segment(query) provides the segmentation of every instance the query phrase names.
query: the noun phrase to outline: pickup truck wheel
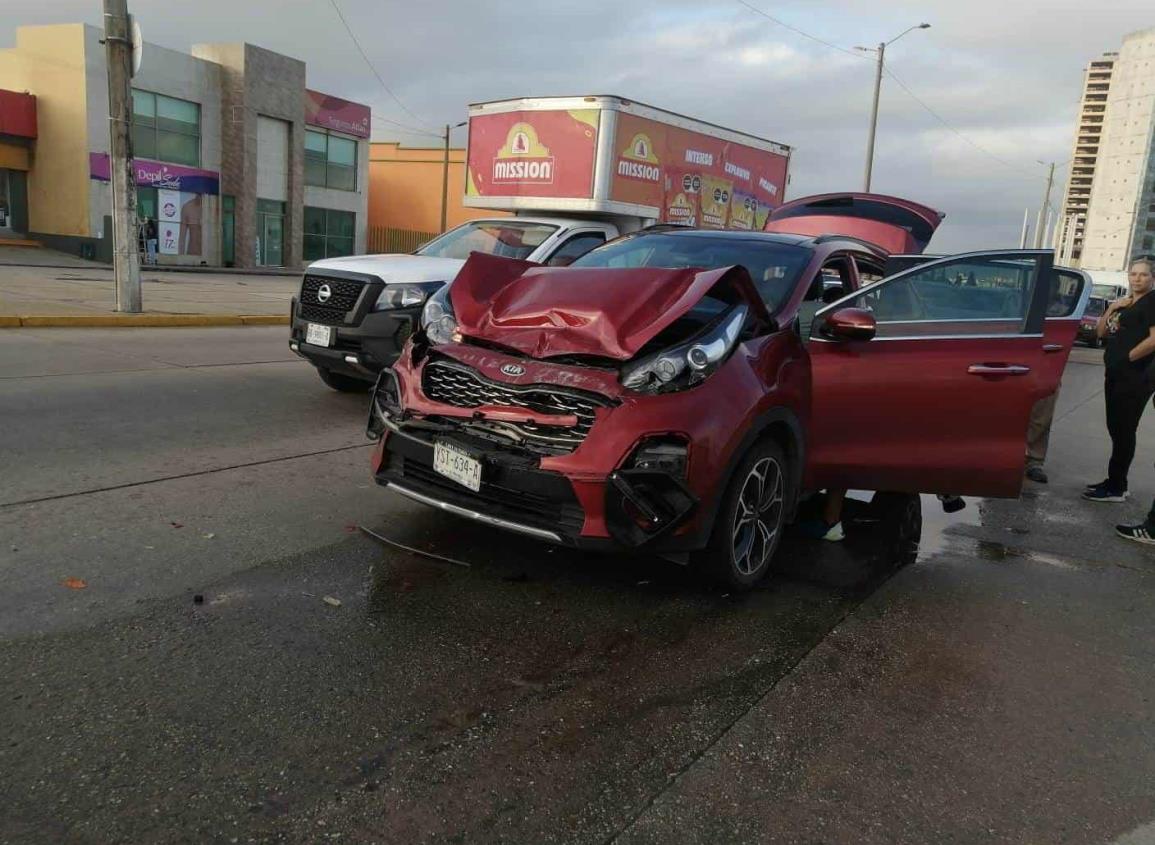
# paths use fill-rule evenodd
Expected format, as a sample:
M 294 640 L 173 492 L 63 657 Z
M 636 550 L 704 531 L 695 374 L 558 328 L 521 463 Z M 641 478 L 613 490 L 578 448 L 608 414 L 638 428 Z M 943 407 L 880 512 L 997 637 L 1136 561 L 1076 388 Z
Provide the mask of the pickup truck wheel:
M 327 369 L 317 367 L 318 374 L 325 384 L 336 391 L 350 393 L 361 393 L 366 392 L 373 386 L 365 381 L 339 373 L 335 373 Z
M 696 555 L 696 561 L 712 579 L 725 586 L 742 590 L 750 589 L 766 575 L 780 543 L 784 528 L 791 473 L 788 461 L 779 446 L 773 441 L 767 440 L 755 444 L 740 463 L 731 480 L 719 509 L 708 546 Z

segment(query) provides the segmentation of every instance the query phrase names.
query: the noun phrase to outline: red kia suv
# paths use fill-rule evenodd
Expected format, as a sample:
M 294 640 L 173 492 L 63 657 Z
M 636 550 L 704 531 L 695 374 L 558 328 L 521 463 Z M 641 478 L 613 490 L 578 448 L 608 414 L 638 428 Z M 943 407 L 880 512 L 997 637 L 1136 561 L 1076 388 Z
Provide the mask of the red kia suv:
M 665 228 L 628 235 L 588 253 L 566 269 L 482 255 L 472 255 L 452 284 L 429 301 L 419 330 L 374 388 L 369 433 L 380 440 L 372 463 L 376 481 L 395 492 L 447 512 L 552 542 L 580 547 L 641 549 L 700 565 L 734 587 L 749 587 L 762 578 L 803 493 L 825 487 L 1012 497 L 1020 491 L 1028 416 L 1034 402 L 1055 392 L 1090 288 L 1082 273 L 1053 269 L 1050 250 L 984 251 L 933 259 L 883 278 L 890 252 L 921 252 L 942 215 L 920 205 L 873 195 L 830 195 L 784 205 L 762 233 Z

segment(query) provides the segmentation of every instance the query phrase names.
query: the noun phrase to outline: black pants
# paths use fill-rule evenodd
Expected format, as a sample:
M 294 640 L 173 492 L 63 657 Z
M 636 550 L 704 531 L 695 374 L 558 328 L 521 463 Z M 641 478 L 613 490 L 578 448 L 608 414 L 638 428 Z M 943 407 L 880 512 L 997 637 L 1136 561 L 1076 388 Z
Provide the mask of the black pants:
M 1108 469 L 1109 484 L 1117 493 L 1128 490 L 1128 473 L 1135 454 L 1137 429 L 1142 415 L 1153 392 L 1142 373 L 1114 373 L 1108 372 L 1106 376 L 1105 391 L 1107 425 L 1112 441 L 1112 452 Z

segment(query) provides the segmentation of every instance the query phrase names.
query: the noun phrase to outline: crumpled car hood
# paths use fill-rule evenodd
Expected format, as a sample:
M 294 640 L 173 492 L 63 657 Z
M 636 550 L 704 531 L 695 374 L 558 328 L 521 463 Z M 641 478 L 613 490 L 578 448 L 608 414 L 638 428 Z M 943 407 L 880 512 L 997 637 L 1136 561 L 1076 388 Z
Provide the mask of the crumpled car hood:
M 693 308 L 716 285 L 729 275 L 739 293 L 763 319 L 770 319 L 747 271 L 739 266 L 712 270 L 643 268 L 627 269 L 581 268 L 551 268 L 529 262 L 473 253 L 453 282 L 449 294 L 461 334 L 507 347 L 534 358 L 587 355 L 623 360 L 631 359 L 650 340 Z

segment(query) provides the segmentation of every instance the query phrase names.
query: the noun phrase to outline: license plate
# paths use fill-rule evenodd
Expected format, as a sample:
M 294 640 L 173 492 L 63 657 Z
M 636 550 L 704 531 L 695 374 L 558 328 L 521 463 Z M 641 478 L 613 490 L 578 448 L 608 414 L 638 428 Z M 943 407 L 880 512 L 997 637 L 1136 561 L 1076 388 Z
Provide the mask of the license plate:
M 306 342 L 313 345 L 329 347 L 333 342 L 334 329 L 331 327 L 317 324 L 309 323 L 306 330 Z
M 475 492 L 480 492 L 482 463 L 458 448 L 443 442 L 435 442 L 434 447 L 434 456 L 433 467 L 436 472 Z

